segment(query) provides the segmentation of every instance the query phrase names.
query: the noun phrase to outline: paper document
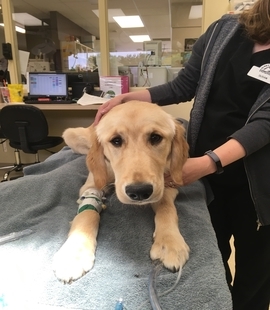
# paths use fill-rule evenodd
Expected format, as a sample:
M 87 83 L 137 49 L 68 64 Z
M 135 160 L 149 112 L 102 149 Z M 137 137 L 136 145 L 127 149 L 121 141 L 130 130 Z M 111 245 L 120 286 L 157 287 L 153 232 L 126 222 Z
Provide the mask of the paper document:
M 86 105 L 97 104 L 102 104 L 108 101 L 111 98 L 106 98 L 90 95 L 86 93 L 84 93 L 82 97 L 76 102 L 81 105 Z

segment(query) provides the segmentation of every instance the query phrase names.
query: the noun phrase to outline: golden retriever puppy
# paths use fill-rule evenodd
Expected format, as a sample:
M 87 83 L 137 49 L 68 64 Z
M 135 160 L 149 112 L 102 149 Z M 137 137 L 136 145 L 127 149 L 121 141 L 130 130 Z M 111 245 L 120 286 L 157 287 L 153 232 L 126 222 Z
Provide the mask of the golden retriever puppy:
M 65 141 L 75 152 L 87 154 L 87 165 L 90 172 L 86 182 L 80 189 L 79 212 L 73 221 L 67 240 L 54 257 L 53 267 L 57 278 L 64 282 L 70 282 L 81 277 L 93 267 L 95 257 L 96 241 L 99 225 L 101 206 L 101 191 L 109 183 L 114 183 L 117 197 L 122 203 L 140 205 L 151 204 L 155 214 L 155 223 L 154 240 L 150 253 L 151 260 L 161 260 L 166 268 L 175 271 L 184 265 L 189 256 L 189 248 L 179 231 L 177 212 L 174 203 L 175 198 L 178 192 L 176 188 L 164 186 L 164 174 L 170 174 L 173 181 L 178 184 L 182 185 L 182 167 L 188 156 L 188 147 L 185 137 L 185 131 L 181 124 L 157 105 L 145 102 L 131 101 L 115 107 L 101 119 L 96 127 L 91 126 L 87 128 L 68 128 L 63 135 Z

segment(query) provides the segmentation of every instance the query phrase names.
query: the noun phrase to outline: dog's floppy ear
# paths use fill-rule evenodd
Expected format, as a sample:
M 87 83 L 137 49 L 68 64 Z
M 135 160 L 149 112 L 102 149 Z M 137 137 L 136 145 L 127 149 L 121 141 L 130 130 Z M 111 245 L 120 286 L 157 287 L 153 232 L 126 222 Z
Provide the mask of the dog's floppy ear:
M 171 156 L 170 169 L 170 174 L 173 181 L 177 184 L 181 185 L 183 184 L 182 177 L 182 168 L 188 157 L 188 153 L 189 149 L 188 144 L 185 137 L 185 130 L 183 126 L 176 120 L 175 121 L 175 135 L 173 139 L 172 146 Z
M 76 128 L 69 128 L 64 131 L 62 136 L 66 144 L 75 152 L 81 154 L 87 154 L 90 148 L 90 143 L 91 145 L 90 138 L 90 127 L 86 128 L 82 127 L 78 127 Z
M 90 170 L 93 175 L 95 186 L 99 189 L 101 189 L 107 184 L 108 178 L 107 168 L 104 155 L 103 148 L 98 140 L 96 133 L 95 128 L 92 124 L 89 128 L 90 132 L 90 148 L 87 154 L 87 158 L 86 161 L 88 169 Z

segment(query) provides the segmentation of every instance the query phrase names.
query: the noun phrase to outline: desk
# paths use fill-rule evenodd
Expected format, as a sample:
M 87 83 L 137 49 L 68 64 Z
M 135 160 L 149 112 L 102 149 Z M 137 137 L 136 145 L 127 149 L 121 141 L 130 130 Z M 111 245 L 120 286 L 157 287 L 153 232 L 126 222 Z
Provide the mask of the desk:
M 83 106 L 75 103 L 71 104 L 32 104 L 30 105 L 38 107 L 40 110 L 45 111 L 95 111 L 99 109 L 100 104 L 90 105 Z M 5 106 L 8 104 L 0 103 L 0 110 Z M 9 104 L 12 105 L 13 103 Z

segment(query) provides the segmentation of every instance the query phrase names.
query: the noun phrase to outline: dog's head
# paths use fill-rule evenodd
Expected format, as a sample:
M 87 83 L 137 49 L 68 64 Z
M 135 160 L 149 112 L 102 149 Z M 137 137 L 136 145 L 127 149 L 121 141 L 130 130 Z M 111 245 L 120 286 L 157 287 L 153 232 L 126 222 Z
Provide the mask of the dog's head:
M 87 129 L 80 128 L 78 132 L 83 135 L 87 135 L 87 137 L 77 139 L 77 146 L 67 144 L 74 148 L 80 145 L 80 149 L 85 150 L 80 144 L 87 141 L 87 147 L 89 150 L 87 156 L 87 165 L 93 175 L 96 187 L 101 188 L 106 185 L 108 176 L 108 165 L 114 174 L 116 193 L 120 201 L 127 204 L 145 204 L 159 201 L 162 197 L 164 189 L 164 173 L 169 173 L 175 183 L 182 184 L 182 167 L 188 156 L 188 146 L 184 136 L 185 131 L 181 124 L 157 105 L 149 103 L 136 101 L 131 101 L 115 107 L 100 120 L 99 124 L 95 128 L 91 126 Z M 64 137 L 67 143 L 67 138 L 64 133 Z

